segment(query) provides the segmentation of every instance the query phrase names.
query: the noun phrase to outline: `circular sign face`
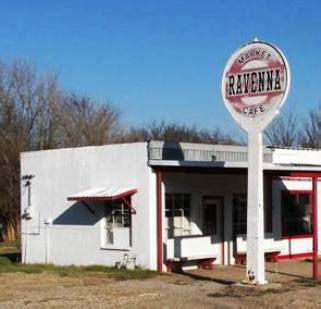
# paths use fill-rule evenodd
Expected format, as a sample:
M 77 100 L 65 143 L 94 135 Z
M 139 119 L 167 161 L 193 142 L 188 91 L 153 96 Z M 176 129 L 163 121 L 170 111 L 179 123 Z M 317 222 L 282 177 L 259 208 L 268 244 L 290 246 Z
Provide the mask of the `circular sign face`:
M 224 70 L 222 81 L 222 95 L 226 106 L 236 121 L 247 131 L 254 130 L 262 131 L 272 120 L 276 115 L 286 99 L 289 90 L 290 82 L 290 72 L 287 60 L 281 51 L 276 47 L 268 43 L 259 41 L 253 41 L 238 49 L 230 58 Z

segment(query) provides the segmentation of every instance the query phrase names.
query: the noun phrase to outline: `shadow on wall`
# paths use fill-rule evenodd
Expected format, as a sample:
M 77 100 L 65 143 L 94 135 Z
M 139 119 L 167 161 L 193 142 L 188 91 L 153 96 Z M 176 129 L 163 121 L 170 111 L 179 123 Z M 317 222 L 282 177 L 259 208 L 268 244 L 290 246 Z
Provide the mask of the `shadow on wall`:
M 87 204 L 78 200 L 76 203 L 75 203 L 61 214 L 61 215 L 54 219 L 53 224 L 60 225 L 93 225 L 98 222 L 101 218 L 101 214 L 95 209 L 98 207 L 94 207 L 96 203 Z
M 163 160 L 167 160 L 184 161 L 185 157 L 184 158 L 184 153 L 180 145 L 180 143 L 176 142 L 167 142 L 165 141 L 163 145 L 162 152 L 162 158 Z
M 180 142 L 168 142 L 164 141 L 162 148 L 161 160 L 178 161 L 178 165 L 185 165 L 196 163 L 201 166 L 203 164 L 207 164 L 210 162 L 217 167 L 225 167 L 225 161 L 217 161 L 216 156 L 209 151 L 205 151 L 194 149 L 182 149 Z

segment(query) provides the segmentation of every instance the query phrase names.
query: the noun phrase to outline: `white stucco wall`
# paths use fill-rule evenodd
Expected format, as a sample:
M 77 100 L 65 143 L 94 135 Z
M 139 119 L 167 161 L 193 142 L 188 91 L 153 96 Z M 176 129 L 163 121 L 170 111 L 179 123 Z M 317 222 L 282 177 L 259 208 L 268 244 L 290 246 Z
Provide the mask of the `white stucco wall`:
M 79 264 L 92 264 L 113 265 L 118 261 L 122 260 L 124 253 L 137 254 L 137 264 L 150 269 L 156 269 L 156 225 L 155 176 L 147 163 L 147 143 L 135 143 L 131 144 L 124 144 L 53 150 L 21 153 L 21 175 L 36 175 L 31 181 L 31 200 L 33 217 L 30 221 L 22 220 L 22 254 L 23 262 L 30 263 Z M 117 250 L 117 244 L 115 244 L 115 250 L 103 249 L 102 244 L 103 205 L 98 203 L 90 203 L 90 207 L 96 212 L 92 214 L 83 204 L 67 201 L 67 197 L 77 192 L 96 187 L 135 187 L 139 190 L 132 198 L 132 204 L 138 213 L 132 215 L 132 246 L 129 251 Z M 27 204 L 27 190 L 22 184 L 22 192 L 21 205 L 22 213 Z M 45 223 L 49 218 L 53 223 L 46 225 Z
M 33 215 L 32 221 L 22 220 L 22 262 L 31 263 L 77 264 L 96 264 L 113 265 L 122 259 L 125 252 L 137 256 L 137 264 L 150 269 L 156 269 L 157 259 L 156 227 L 156 176 L 148 165 L 147 143 L 134 143 L 91 147 L 53 150 L 22 153 L 21 158 L 21 175 L 35 175 L 31 182 L 31 208 Z M 166 172 L 164 176 L 163 191 L 163 223 L 165 219 L 165 192 L 174 193 L 191 193 L 192 201 L 191 215 L 192 219 L 191 234 L 201 236 L 203 215 L 202 196 L 221 196 L 224 200 L 224 263 L 234 264 L 232 226 L 233 194 L 246 193 L 247 187 L 247 177 L 243 175 L 227 175 Z M 90 207 L 96 212 L 92 214 L 83 204 L 66 201 L 69 195 L 95 187 L 135 187 L 139 190 L 132 198 L 132 204 L 138 213 L 132 215 L 132 245 L 127 251 L 122 247 L 106 248 L 103 244 L 103 203 L 90 203 Z M 312 185 L 309 179 L 289 179 L 273 181 L 272 209 L 273 219 L 273 237 L 281 249 L 281 255 L 312 252 L 312 239 L 281 240 L 281 220 L 280 191 L 284 188 L 291 190 L 312 190 Z M 21 190 L 21 209 L 23 213 L 28 201 L 28 191 L 23 180 Z M 213 250 L 221 253 L 221 244 L 219 239 L 214 239 Z M 319 181 L 318 190 L 318 205 L 321 205 L 321 186 Z M 163 239 L 165 245 L 167 236 L 164 226 Z M 319 224 L 319 239 L 321 236 L 321 224 Z M 220 264 L 223 260 L 219 257 L 216 262 Z M 319 210 L 319 222 L 321 222 L 321 210 Z

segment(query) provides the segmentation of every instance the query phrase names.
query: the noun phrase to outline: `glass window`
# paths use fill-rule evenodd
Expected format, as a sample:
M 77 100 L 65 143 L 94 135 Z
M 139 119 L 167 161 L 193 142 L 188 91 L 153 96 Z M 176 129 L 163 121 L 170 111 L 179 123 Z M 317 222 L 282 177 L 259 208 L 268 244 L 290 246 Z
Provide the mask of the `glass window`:
M 290 236 L 306 234 L 311 234 L 312 230 L 311 199 L 310 193 L 304 192 L 292 192 L 283 190 L 281 199 L 282 215 L 282 236 Z
M 190 218 L 191 198 L 191 194 L 181 193 L 166 193 L 165 198 L 165 216 L 166 220 L 165 221 L 167 232 L 168 238 L 171 238 L 175 236 L 188 235 L 190 234 Z
M 233 232 L 234 236 L 238 235 L 239 234 L 246 234 L 247 232 L 247 198 L 246 194 L 234 194 L 233 197 Z
M 107 204 L 105 216 L 106 220 L 106 243 L 109 244 L 114 244 L 114 232 L 115 228 L 127 228 L 127 229 L 131 227 L 131 209 L 123 204 L 122 202 L 118 201 L 114 201 L 107 203 Z

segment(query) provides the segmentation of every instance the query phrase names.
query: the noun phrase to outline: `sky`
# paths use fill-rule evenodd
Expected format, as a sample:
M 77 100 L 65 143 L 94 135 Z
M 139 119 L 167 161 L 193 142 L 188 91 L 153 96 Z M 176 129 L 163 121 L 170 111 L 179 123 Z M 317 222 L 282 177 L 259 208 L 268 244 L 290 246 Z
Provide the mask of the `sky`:
M 57 73 L 62 87 L 68 91 L 90 96 L 96 100 L 112 102 L 120 111 L 124 122 L 130 126 L 144 125 L 153 121 L 164 121 L 197 126 L 209 130 L 217 128 L 234 135 L 240 131 L 225 107 L 221 95 L 221 78 L 226 63 L 231 54 L 242 45 L 256 38 L 275 44 L 283 51 L 289 62 L 292 77 L 290 94 L 280 114 L 293 109 L 302 118 L 321 103 L 321 58 L 321 1 L 303 1 L 219 0 L 89 0 L 61 0 L 43 1 L 3 0 L 0 4 L 0 59 L 6 63 L 20 58 L 30 61 L 42 72 L 53 71 Z

